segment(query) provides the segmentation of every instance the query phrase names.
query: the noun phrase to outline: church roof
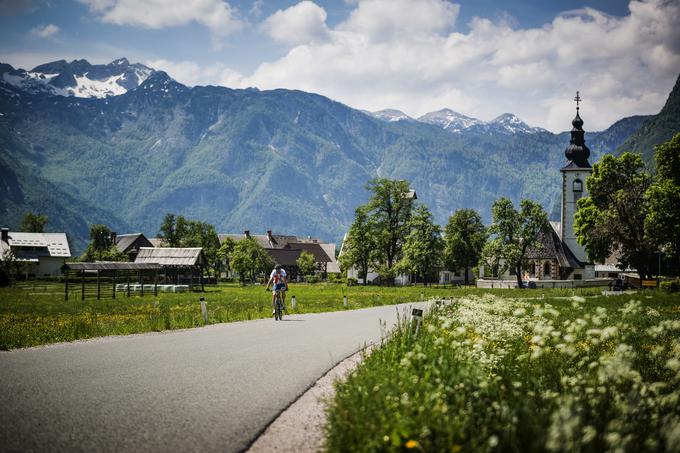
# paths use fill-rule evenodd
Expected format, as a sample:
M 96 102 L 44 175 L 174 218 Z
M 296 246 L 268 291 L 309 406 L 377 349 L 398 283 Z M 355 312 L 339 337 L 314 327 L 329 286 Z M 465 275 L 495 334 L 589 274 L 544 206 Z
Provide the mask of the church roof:
M 560 267 L 565 268 L 579 269 L 585 266 L 577 259 L 566 244 L 561 239 L 552 222 L 549 230 L 539 235 L 539 247 L 533 247 L 528 250 L 526 255 L 527 259 L 553 259 L 557 260 Z
M 588 160 L 590 154 L 590 150 L 585 143 L 584 133 L 585 133 L 582 127 L 584 123 L 579 114 L 579 103 L 581 100 L 578 90 L 575 99 L 577 104 L 576 111 L 576 116 L 572 122 L 572 126 L 570 143 L 565 150 L 565 156 L 568 161 L 567 165 L 562 169 L 577 168 L 592 168 Z

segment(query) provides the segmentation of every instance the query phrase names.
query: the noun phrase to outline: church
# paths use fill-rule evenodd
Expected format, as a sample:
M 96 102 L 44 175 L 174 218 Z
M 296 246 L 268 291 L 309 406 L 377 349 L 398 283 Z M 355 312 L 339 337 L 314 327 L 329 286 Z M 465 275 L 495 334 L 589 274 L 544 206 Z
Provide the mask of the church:
M 585 142 L 583 123 L 579 113 L 579 103 L 581 99 L 577 91 L 576 99 L 576 115 L 572 122 L 571 139 L 565 151 L 566 165 L 560 169 L 562 182 L 561 201 L 561 213 L 559 222 L 550 222 L 551 229 L 539 237 L 540 246 L 529 250 L 526 255 L 528 266 L 523 277 L 525 281 L 533 282 L 540 287 L 585 286 L 589 284 L 603 284 L 596 280 L 595 267 L 589 260 L 584 247 L 578 244 L 574 228 L 574 224 L 578 200 L 588 195 L 585 182 L 592 172 L 592 167 L 589 161 L 590 151 Z M 501 276 L 503 287 L 516 285 L 516 276 L 510 270 Z M 492 280 L 479 279 L 478 286 L 491 287 Z M 479 273 L 483 275 L 483 267 Z

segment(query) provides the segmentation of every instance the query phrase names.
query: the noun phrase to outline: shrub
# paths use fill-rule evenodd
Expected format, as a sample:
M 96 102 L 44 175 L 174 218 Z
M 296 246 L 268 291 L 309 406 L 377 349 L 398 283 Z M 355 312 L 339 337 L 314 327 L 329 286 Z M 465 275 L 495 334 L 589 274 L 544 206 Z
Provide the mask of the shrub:
M 305 276 L 305 281 L 308 283 L 317 283 L 321 281 L 321 278 L 317 275 L 309 275 Z
M 358 285 L 358 280 L 355 278 L 347 278 L 346 281 L 348 286 L 354 286 Z
M 680 278 L 670 281 L 665 281 L 660 283 L 660 288 L 665 291 L 671 293 L 679 292 L 680 290 Z

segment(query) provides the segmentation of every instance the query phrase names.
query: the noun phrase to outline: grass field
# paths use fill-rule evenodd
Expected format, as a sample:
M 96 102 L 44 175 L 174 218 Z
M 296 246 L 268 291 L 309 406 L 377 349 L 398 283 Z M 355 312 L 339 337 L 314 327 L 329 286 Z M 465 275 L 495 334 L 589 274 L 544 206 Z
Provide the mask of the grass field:
M 381 347 L 375 349 L 344 383 L 336 384 L 337 394 L 328 406 L 327 451 L 334 452 L 413 451 L 442 452 L 523 452 L 554 451 L 577 452 L 680 452 L 680 296 L 654 292 L 631 295 L 599 297 L 546 298 L 542 300 L 517 299 L 509 295 L 467 295 L 435 308 L 425 319 L 416 337 L 405 321 Z
M 218 323 L 271 317 L 270 296 L 258 285 L 245 287 L 223 284 L 213 287 L 206 287 L 205 293 L 160 293 L 156 298 L 152 295 L 126 297 L 119 293 L 117 298 L 79 300 L 78 285 L 72 285 L 69 301 L 64 301 L 63 284 L 36 282 L 9 288 L 0 288 L 0 346 L 2 350 L 103 336 L 196 327 L 204 325 L 200 310 L 199 297 L 206 297 L 210 323 Z M 348 296 L 348 309 L 359 308 L 419 300 L 421 295 L 427 299 L 434 297 L 460 297 L 464 295 L 483 294 L 487 291 L 474 288 L 402 287 L 370 287 L 322 284 L 292 284 L 288 293 L 288 308 L 291 313 L 290 297 L 295 294 L 297 301 L 297 313 L 307 313 L 344 310 L 343 296 Z M 511 296 L 534 297 L 545 293 L 553 296 L 574 294 L 574 290 L 557 290 L 544 292 L 513 290 L 494 290 L 494 294 Z M 599 293 L 598 289 L 576 290 L 575 294 L 583 295 Z

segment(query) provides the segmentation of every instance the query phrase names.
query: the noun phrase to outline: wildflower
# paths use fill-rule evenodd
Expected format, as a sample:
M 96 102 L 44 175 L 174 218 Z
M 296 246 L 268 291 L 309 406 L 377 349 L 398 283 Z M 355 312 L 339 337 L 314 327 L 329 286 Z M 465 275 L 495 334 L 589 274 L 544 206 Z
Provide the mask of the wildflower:
M 390 437 L 387 435 L 386 434 L 383 438 L 383 440 L 386 444 L 387 443 L 390 441 Z
M 489 437 L 488 442 L 489 446 L 492 448 L 496 447 L 498 445 L 499 441 L 498 437 L 495 435 L 493 435 Z
M 460 453 L 462 449 L 462 446 L 458 444 L 454 444 L 451 448 L 451 453 Z
M 420 446 L 418 442 L 414 440 L 410 440 L 406 442 L 405 447 L 408 449 L 412 449 L 417 448 Z

